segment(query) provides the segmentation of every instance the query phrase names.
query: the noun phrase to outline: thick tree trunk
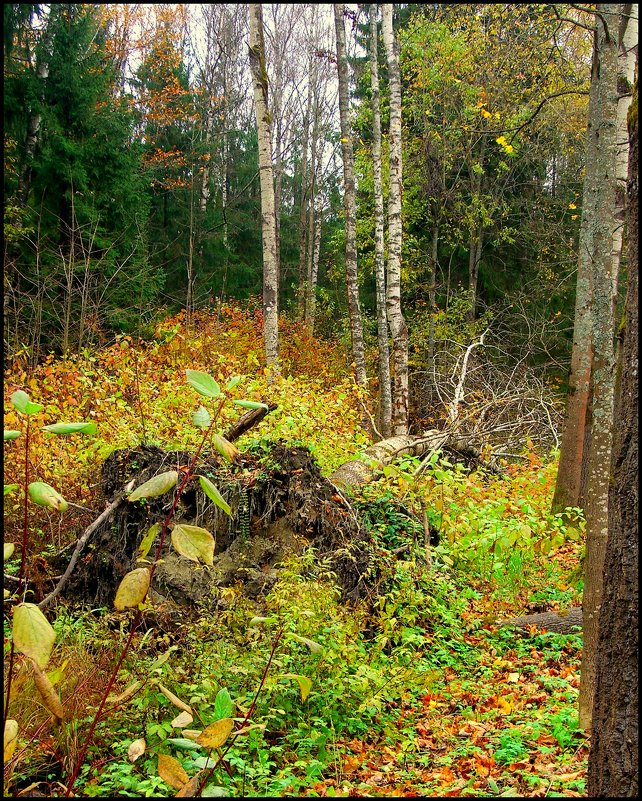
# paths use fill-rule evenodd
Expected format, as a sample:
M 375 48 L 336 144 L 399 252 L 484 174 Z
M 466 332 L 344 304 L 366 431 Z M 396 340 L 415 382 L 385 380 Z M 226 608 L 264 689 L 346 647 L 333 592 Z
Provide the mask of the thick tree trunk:
M 392 433 L 396 435 L 408 432 L 408 333 L 401 306 L 402 205 L 402 132 L 401 109 L 401 87 L 398 48 L 393 29 L 393 4 L 382 4 L 382 32 L 387 57 L 390 91 L 390 114 L 389 147 L 390 156 L 388 222 L 388 265 L 387 300 L 388 318 L 391 332 L 394 369 L 392 389 Z
M 356 236 L 356 197 L 352 137 L 349 113 L 348 68 L 345 39 L 344 12 L 344 4 L 334 4 L 334 15 L 336 38 L 338 82 L 339 86 L 339 103 L 344 182 L 345 233 L 346 245 L 346 275 L 347 293 L 355 376 L 358 384 L 365 386 L 367 381 L 362 323 L 359 295 Z
M 375 234 L 375 266 L 378 345 L 379 356 L 378 360 L 379 388 L 379 421 L 381 434 L 384 438 L 390 436 L 392 421 L 392 406 L 390 364 L 390 353 L 388 337 L 388 324 L 386 304 L 383 186 L 382 175 L 380 103 L 378 66 L 377 4 L 370 4 L 370 68 L 373 121 L 373 143 L 372 147 L 374 194 Z
M 273 169 L 271 151 L 271 120 L 268 108 L 268 80 L 266 68 L 263 24 L 261 4 L 249 4 L 250 55 L 250 64 L 253 77 L 255 106 L 258 135 L 262 220 L 263 264 L 263 313 L 264 341 L 267 365 L 271 373 L 279 373 L 278 353 L 278 287 L 279 265 L 277 245 Z
M 593 202 L 595 213 L 592 226 L 591 279 L 592 292 L 591 311 L 593 352 L 591 370 L 593 384 L 590 445 L 585 457 L 588 461 L 586 516 L 586 540 L 585 581 L 583 599 L 584 621 L 584 643 L 581 672 L 580 701 L 580 727 L 590 730 L 595 679 L 598 618 L 602 594 L 604 561 L 608 531 L 608 500 L 613 421 L 614 372 L 612 281 L 612 249 L 615 203 L 617 147 L 616 136 L 617 104 L 617 27 L 619 6 L 615 4 L 599 4 L 596 18 L 597 32 L 594 52 L 592 81 L 597 84 L 595 113 L 590 111 L 589 149 L 586 167 L 588 192 L 595 198 Z
M 609 490 L 608 540 L 605 561 L 605 580 L 600 615 L 591 745 L 588 770 L 588 796 L 593 797 L 638 797 L 638 680 L 638 551 L 639 547 L 638 512 L 638 285 L 638 126 L 636 101 L 629 113 L 630 144 L 627 215 L 629 263 L 625 328 L 619 363 L 621 372 L 616 403 L 617 427 L 613 446 L 612 479 Z

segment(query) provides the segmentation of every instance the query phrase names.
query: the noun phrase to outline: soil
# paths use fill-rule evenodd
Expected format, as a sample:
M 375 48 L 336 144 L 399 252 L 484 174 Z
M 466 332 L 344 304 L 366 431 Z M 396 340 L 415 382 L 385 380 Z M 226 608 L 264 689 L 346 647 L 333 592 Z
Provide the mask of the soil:
M 155 605 L 181 612 L 187 607 L 216 610 L 227 604 L 218 588 L 238 586 L 247 598 L 258 599 L 266 595 L 276 581 L 284 558 L 313 546 L 316 550 L 315 565 L 326 559 L 345 600 L 360 600 L 370 593 L 376 580 L 370 535 L 342 494 L 322 475 L 307 448 L 276 443 L 268 452 L 241 455 L 235 464 L 223 463 L 217 453 L 200 458 L 194 478 L 187 484 L 173 520 L 206 528 L 215 538 L 214 562 L 211 568 L 186 559 L 171 548 L 168 535 L 154 576 L 150 596 Z M 111 606 L 119 583 L 126 573 L 142 564 L 136 560 L 138 546 L 150 526 L 165 519 L 174 495 L 170 493 L 140 502 L 122 502 L 111 518 L 94 534 L 62 593 L 66 599 L 96 606 Z M 154 446 L 141 446 L 135 449 L 118 450 L 109 456 L 102 468 L 103 493 L 107 503 L 134 477 L 136 487 L 156 474 L 172 469 L 185 470 L 192 456 L 184 452 L 166 452 Z M 202 493 L 197 475 L 205 475 L 215 484 L 231 508 L 229 517 Z M 152 546 L 148 559 L 153 559 L 158 540 Z M 64 570 L 65 560 L 62 553 L 60 565 Z

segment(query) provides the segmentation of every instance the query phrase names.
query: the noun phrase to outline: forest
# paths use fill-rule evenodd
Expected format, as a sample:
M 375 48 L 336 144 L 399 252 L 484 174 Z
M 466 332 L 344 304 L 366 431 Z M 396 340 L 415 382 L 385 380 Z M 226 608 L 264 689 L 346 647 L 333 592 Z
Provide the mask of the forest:
M 638 797 L 638 4 L 19 4 L 4 4 L 4 613 L 4 797 L 414 797 Z

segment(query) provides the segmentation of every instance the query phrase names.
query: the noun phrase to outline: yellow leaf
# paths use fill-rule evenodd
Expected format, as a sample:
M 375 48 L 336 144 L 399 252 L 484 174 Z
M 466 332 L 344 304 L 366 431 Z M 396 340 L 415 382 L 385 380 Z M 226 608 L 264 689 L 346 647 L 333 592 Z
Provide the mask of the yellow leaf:
M 30 603 L 21 603 L 15 607 L 13 619 L 13 639 L 15 650 L 33 659 L 39 667 L 44 668 L 48 662 L 56 635 L 53 629 L 37 605 Z
M 64 711 L 59 697 L 47 676 L 37 663 L 35 659 L 31 660 L 34 673 L 34 682 L 45 706 L 55 717 L 59 722 L 63 720 L 64 716 Z
M 175 797 L 196 797 L 201 782 L 203 778 L 204 770 L 201 770 L 194 776 L 176 793 Z
M 301 694 L 301 700 L 305 701 L 309 694 L 311 689 L 312 684 L 312 680 L 307 677 L 300 675 L 287 673 L 289 674 L 283 674 L 283 678 L 288 678 L 296 680 L 299 685 Z
M 4 763 L 6 764 L 12 757 L 16 747 L 19 729 L 17 721 L 11 719 L 7 719 L 4 728 Z
M 508 714 L 512 711 L 512 707 L 510 703 L 504 699 L 500 698 L 497 701 L 497 706 L 507 714 Z
M 137 608 L 139 604 L 143 601 L 149 588 L 150 580 L 150 572 L 148 568 L 139 568 L 130 572 L 124 576 L 118 588 L 114 602 L 115 610 L 122 611 L 127 608 Z
M 519 682 L 520 674 L 515 672 L 513 673 L 509 673 L 507 679 L 509 682 L 513 683 L 517 683 Z
M 213 563 L 213 557 L 215 542 L 213 537 L 207 530 L 200 527 L 184 524 L 176 524 L 173 528 L 171 536 L 172 544 L 178 553 L 186 558 L 196 562 L 202 561 L 210 567 Z
M 195 741 L 207 748 L 213 749 L 220 747 L 228 738 L 234 729 L 234 724 L 232 718 L 225 718 L 216 721 L 208 726 Z
M 189 776 L 178 761 L 172 756 L 161 754 L 158 759 L 158 774 L 165 782 L 176 789 L 181 790 L 185 784 L 189 781 Z
M 192 714 L 192 710 L 190 706 L 189 706 L 180 699 L 160 683 L 159 682 L 158 686 L 161 691 L 168 699 L 173 704 L 178 708 Z

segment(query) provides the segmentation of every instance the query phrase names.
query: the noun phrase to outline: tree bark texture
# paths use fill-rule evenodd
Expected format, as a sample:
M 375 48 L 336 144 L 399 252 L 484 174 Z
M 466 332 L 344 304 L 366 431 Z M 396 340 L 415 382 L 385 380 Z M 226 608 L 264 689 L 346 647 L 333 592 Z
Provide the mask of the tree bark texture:
M 273 169 L 271 151 L 271 120 L 268 108 L 268 80 L 266 65 L 262 10 L 261 4 L 249 4 L 249 27 L 250 37 L 249 56 L 254 86 L 255 113 L 257 122 L 260 176 L 262 227 L 263 261 L 263 312 L 264 344 L 268 369 L 275 374 L 279 372 L 278 351 L 278 286 L 279 264 L 277 245 Z
M 365 354 L 359 294 L 356 237 L 356 202 L 354 164 L 351 129 L 349 113 L 348 64 L 346 50 L 343 4 L 334 4 L 334 18 L 335 22 L 341 139 L 344 179 L 345 236 L 346 246 L 346 276 L 348 307 L 350 323 L 353 358 L 357 383 L 364 386 L 367 380 L 365 362 Z
M 383 4 L 382 32 L 387 58 L 390 92 L 390 117 L 389 140 L 390 163 L 389 180 L 387 305 L 392 344 L 394 371 L 392 387 L 392 433 L 399 436 L 408 432 L 408 330 L 403 316 L 401 302 L 402 209 L 402 144 L 401 89 L 398 46 L 393 29 L 393 4 Z
M 596 210 L 592 224 L 591 275 L 592 382 L 591 435 L 589 449 L 584 456 L 588 461 L 586 515 L 586 539 L 585 580 L 583 598 L 584 626 L 584 643 L 581 668 L 580 705 L 580 727 L 590 730 L 596 667 L 597 629 L 602 593 L 604 562 L 608 529 L 608 500 L 613 423 L 614 368 L 612 282 L 612 245 L 615 222 L 617 87 L 618 46 L 617 37 L 619 4 L 599 4 L 596 19 L 596 42 L 593 57 L 592 83 L 597 83 L 595 115 L 590 111 L 589 148 L 586 166 L 588 191 L 594 200 L 589 199 Z
M 609 489 L 608 539 L 605 562 L 605 581 L 599 619 L 599 632 L 591 746 L 588 769 L 588 796 L 593 797 L 638 797 L 638 604 L 638 552 L 639 542 L 638 519 L 638 281 L 638 131 L 636 98 L 629 114 L 630 148 L 627 190 L 628 250 L 629 262 L 625 326 L 620 358 L 621 375 L 616 399 L 616 417 L 618 421 L 613 444 L 612 478 Z
M 379 421 L 381 434 L 385 438 L 391 434 L 392 407 L 390 367 L 390 353 L 388 337 L 388 324 L 386 304 L 385 260 L 384 239 L 384 217 L 381 142 L 380 98 L 378 68 L 377 4 L 371 4 L 369 13 L 370 31 L 370 69 L 372 100 L 373 124 L 372 132 L 373 140 L 372 148 L 373 168 L 375 226 L 375 268 L 377 325 L 379 358 L 378 362 L 379 384 Z

